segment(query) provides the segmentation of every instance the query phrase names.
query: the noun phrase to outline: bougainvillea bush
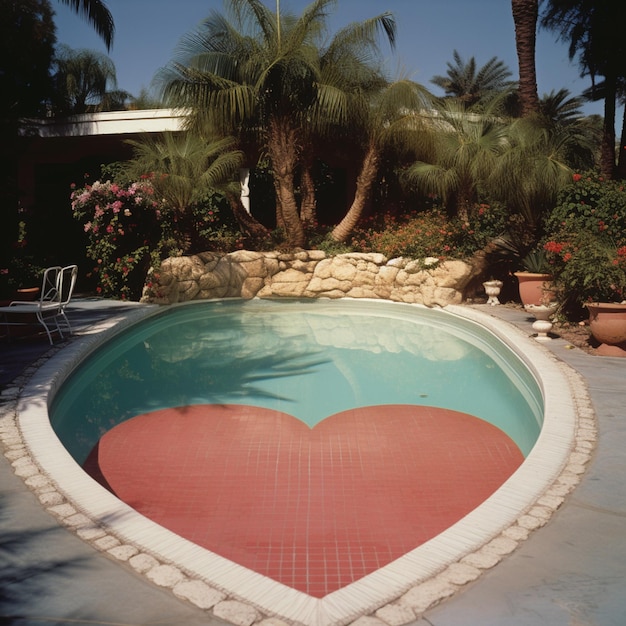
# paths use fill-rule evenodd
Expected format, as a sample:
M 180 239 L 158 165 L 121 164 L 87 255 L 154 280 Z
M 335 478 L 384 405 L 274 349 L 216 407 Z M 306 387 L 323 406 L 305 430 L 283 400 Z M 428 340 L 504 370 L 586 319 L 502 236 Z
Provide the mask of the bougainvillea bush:
M 82 188 L 72 190 L 71 203 L 74 217 L 83 222 L 88 239 L 87 256 L 94 261 L 93 272 L 97 280 L 96 290 L 100 295 L 125 299 L 135 296 L 142 283 L 151 261 L 151 251 L 156 248 L 161 235 L 159 202 L 155 198 L 154 189 L 148 179 L 123 186 L 110 181 L 97 181 Z
M 183 213 L 172 209 L 156 197 L 151 175 L 146 175 L 140 181 L 128 182 L 97 181 L 80 188 L 72 187 L 71 202 L 74 217 L 81 221 L 88 238 L 87 255 L 94 263 L 90 276 L 96 279 L 96 290 L 99 295 L 124 299 L 137 299 L 140 295 L 149 267 L 157 268 L 163 258 L 205 250 L 228 251 L 242 246 L 240 234 L 233 223 L 222 220 L 222 196 L 209 195 Z
M 569 316 L 580 317 L 585 315 L 583 307 L 586 302 L 620 302 L 626 299 L 626 190 L 622 182 L 607 180 L 594 173 L 578 173 L 573 176 L 573 182 L 559 194 L 558 203 L 546 221 L 546 236 L 544 246 L 551 264 L 558 294 L 565 311 Z

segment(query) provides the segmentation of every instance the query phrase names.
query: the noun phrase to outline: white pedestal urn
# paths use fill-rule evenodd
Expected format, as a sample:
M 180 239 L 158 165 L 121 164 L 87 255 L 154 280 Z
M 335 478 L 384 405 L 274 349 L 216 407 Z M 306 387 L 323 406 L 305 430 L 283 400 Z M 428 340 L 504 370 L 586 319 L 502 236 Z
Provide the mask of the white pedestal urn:
M 532 325 L 533 330 L 537 333 L 536 340 L 541 341 L 546 341 L 551 339 L 549 333 L 553 327 L 553 323 L 550 319 L 556 311 L 557 307 L 557 303 L 551 303 L 546 305 L 544 304 L 537 305 L 531 304 L 524 306 L 525 310 L 531 315 L 535 317 L 535 321 Z
M 483 286 L 488 297 L 487 304 L 494 306 L 500 304 L 498 297 L 503 286 L 503 282 L 499 280 L 491 280 L 483 282 Z

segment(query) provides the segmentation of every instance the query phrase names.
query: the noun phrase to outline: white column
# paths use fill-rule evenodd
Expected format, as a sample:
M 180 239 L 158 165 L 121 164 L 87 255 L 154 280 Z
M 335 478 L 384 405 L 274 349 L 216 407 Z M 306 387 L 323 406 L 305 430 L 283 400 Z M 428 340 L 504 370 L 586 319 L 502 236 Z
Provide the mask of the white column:
M 240 168 L 241 201 L 243 206 L 246 211 L 251 215 L 250 208 L 250 193 L 249 186 L 250 168 Z

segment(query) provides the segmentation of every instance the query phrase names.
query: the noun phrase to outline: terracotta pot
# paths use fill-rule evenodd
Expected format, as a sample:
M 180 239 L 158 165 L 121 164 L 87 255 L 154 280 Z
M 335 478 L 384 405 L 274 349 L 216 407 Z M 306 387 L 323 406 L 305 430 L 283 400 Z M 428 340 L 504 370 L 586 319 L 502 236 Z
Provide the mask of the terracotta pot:
M 549 274 L 544 274 L 525 272 L 516 272 L 515 274 L 519 283 L 519 292 L 521 301 L 524 306 L 531 305 L 537 306 L 542 304 L 546 301 L 554 301 L 555 297 L 553 292 L 550 290 L 552 286 L 552 276 Z
M 29 288 L 22 288 L 16 290 L 16 300 L 27 301 L 33 301 L 37 299 L 39 295 L 40 289 L 39 287 L 33 287 Z
M 589 311 L 589 323 L 591 332 L 594 338 L 601 344 L 596 350 L 596 354 L 604 356 L 609 356 L 626 357 L 626 303 L 622 304 L 614 303 L 587 303 L 587 307 Z

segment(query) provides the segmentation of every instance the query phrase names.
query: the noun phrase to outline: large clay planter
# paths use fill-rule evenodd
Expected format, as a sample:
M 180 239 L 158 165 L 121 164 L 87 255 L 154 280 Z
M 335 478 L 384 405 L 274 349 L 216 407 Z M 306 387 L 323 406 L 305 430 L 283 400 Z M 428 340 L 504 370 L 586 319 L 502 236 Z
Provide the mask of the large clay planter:
M 22 301 L 34 301 L 39 297 L 40 287 L 32 287 L 30 288 L 21 288 L 16 290 L 16 295 L 15 299 Z
M 524 306 L 533 305 L 537 306 L 554 300 L 554 294 L 550 289 L 552 285 L 552 276 L 549 274 L 545 274 L 525 272 L 516 272 L 515 274 L 519 283 L 519 292 L 521 301 Z
M 592 335 L 601 344 L 596 350 L 596 354 L 603 356 L 607 356 L 626 357 L 626 304 L 610 303 L 587 303 L 587 307 L 589 311 L 589 324 Z

